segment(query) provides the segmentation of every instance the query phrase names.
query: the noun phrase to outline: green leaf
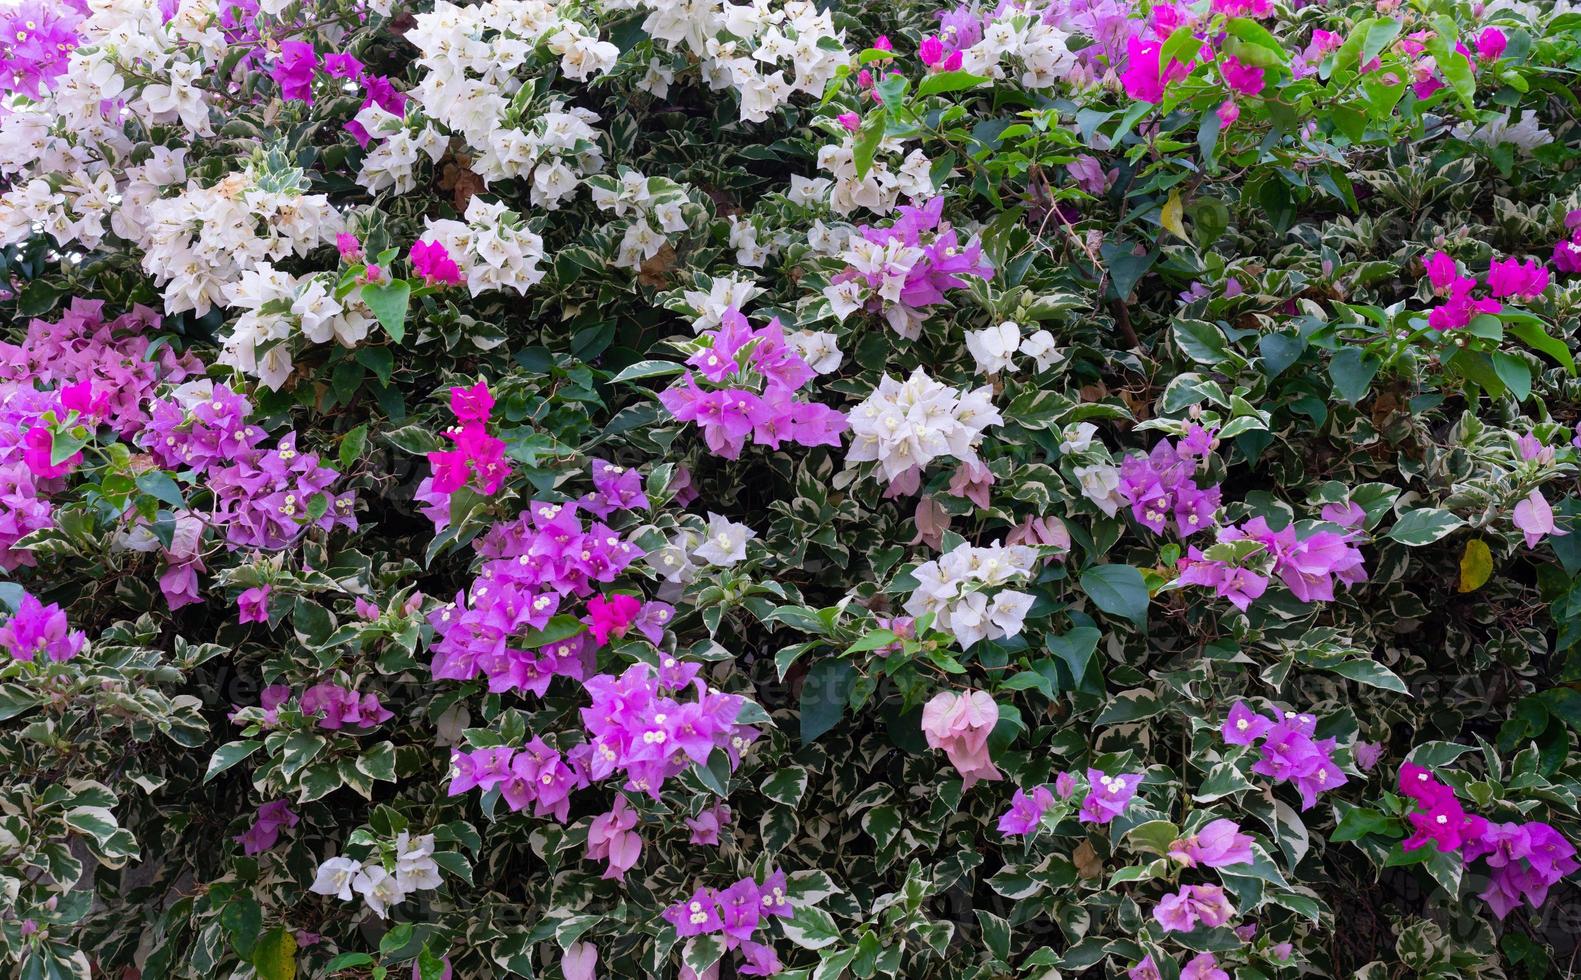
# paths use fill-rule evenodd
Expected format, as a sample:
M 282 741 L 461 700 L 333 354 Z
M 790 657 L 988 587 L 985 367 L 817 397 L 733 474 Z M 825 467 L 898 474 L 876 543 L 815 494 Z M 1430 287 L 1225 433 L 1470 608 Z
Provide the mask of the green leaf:
M 1149 591 L 1139 569 L 1128 565 L 1107 564 L 1094 567 L 1082 573 L 1080 577 L 1081 587 L 1099 609 L 1111 615 L 1131 620 L 1139 626 L 1146 626 L 1148 611 Z
M 1491 354 L 1494 372 L 1515 397 L 1517 401 L 1523 402 L 1530 396 L 1532 380 L 1530 368 L 1525 361 L 1514 355 L 1498 351 Z
M 135 482 L 140 490 L 173 508 L 179 509 L 185 507 L 185 501 L 179 486 L 169 474 L 162 470 L 152 470 L 139 475 Z
M 828 913 L 812 905 L 806 905 L 796 909 L 792 918 L 782 920 L 783 932 L 791 941 L 806 949 L 819 950 L 840 940 L 840 930 Z
M 368 431 L 368 425 L 364 423 L 349 431 L 343 438 L 338 451 L 338 458 L 342 469 L 350 468 L 355 462 L 362 458 L 366 450 Z
M 857 676 L 854 666 L 847 661 L 831 657 L 819 661 L 813 665 L 804 679 L 800 697 L 800 736 L 803 744 L 810 744 L 838 723 L 844 713 L 849 695 Z
M 1290 57 L 1282 44 L 1265 28 L 1255 20 L 1237 17 L 1229 20 L 1225 26 L 1229 34 L 1247 43 L 1263 49 L 1268 52 L 1275 63 L 1287 63 Z
M 208 782 L 221 773 L 249 757 L 261 747 L 263 743 L 257 740 L 232 741 L 218 748 L 211 758 L 203 782 Z
M 1323 666 L 1323 669 L 1366 685 L 1403 694 L 1409 693 L 1404 681 L 1386 667 L 1372 660 L 1357 658 Z
M 405 325 L 411 292 L 411 285 L 404 280 L 391 280 L 385 282 L 365 284 L 361 290 L 361 298 L 395 342 L 400 344 L 404 339 Z
M 1356 404 L 1365 396 L 1372 381 L 1382 365 L 1376 358 L 1357 347 L 1347 347 L 1339 352 L 1329 364 L 1328 371 L 1338 393 L 1349 403 Z
M 887 110 L 881 106 L 870 111 L 861 124 L 853 144 L 853 162 L 858 179 L 864 178 L 871 169 L 875 152 L 883 136 L 887 123 Z
M 1093 627 L 1078 627 L 1063 635 L 1049 635 L 1045 637 L 1045 648 L 1065 663 L 1071 674 L 1076 687 L 1080 687 L 1092 660 L 1093 654 L 1101 637 L 1100 631 Z
M 119 829 L 113 812 L 107 808 L 94 806 L 80 806 L 69 810 L 65 817 L 65 823 L 73 829 L 93 838 L 96 843 L 103 844 Z
M 1534 317 L 1520 316 L 1504 316 L 1507 331 L 1526 343 L 1528 347 L 1548 356 L 1565 369 L 1569 375 L 1576 376 L 1577 369 L 1568 346 L 1561 340 L 1555 338 L 1546 332 L 1541 321 Z
M 683 952 L 683 960 L 692 971 L 699 976 L 707 974 L 721 959 L 725 950 L 724 936 L 716 934 L 705 934 L 692 937 L 687 943 Z
M 1405 513 L 1387 533 L 1386 537 L 1410 546 L 1421 546 L 1435 542 L 1465 524 L 1465 521 L 1446 510 L 1435 508 L 1419 508 Z
M 523 648 L 535 648 L 552 644 L 579 634 L 586 629 L 586 625 L 574 616 L 562 613 L 551 618 L 542 629 L 525 631 L 518 641 Z
M 1011 940 L 1011 929 L 1008 920 L 980 909 L 975 911 L 981 928 L 984 941 L 991 953 L 1002 962 L 1008 962 L 1010 958 Z
M 1187 319 L 1178 319 L 1171 325 L 1174 342 L 1188 358 L 1201 364 L 1216 366 L 1232 359 L 1227 340 L 1219 328 L 1203 320 Z
M 677 362 L 658 360 L 641 360 L 624 368 L 610 379 L 611 383 L 621 383 L 646 378 L 667 376 L 680 374 L 686 371 L 685 365 Z
M 940 72 L 928 76 L 919 85 L 916 93 L 919 98 L 951 92 L 975 87 L 989 81 L 990 79 L 962 70 Z
M 1259 336 L 1258 347 L 1263 360 L 1264 372 L 1270 379 L 1276 378 L 1284 371 L 1299 360 L 1308 345 L 1302 337 L 1271 333 Z
M 1149 250 L 1137 255 L 1134 243 L 1121 239 L 1104 243 L 1100 247 L 1100 253 L 1109 272 L 1115 295 L 1123 301 L 1128 298 L 1137 284 L 1158 258 L 1158 252 Z
M 763 782 L 760 786 L 761 793 L 784 806 L 795 806 L 805 791 L 808 783 L 808 772 L 800 766 L 792 766 L 780 770 Z

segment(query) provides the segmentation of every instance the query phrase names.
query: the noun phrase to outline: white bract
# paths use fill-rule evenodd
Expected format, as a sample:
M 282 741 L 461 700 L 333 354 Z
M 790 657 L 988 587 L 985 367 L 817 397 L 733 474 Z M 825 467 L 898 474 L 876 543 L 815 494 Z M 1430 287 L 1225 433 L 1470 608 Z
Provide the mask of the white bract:
M 985 429 L 1003 422 L 991 402 L 992 388 L 985 386 L 965 393 L 931 379 L 921 366 L 904 382 L 885 375 L 873 393 L 849 414 L 852 438 L 846 464 L 876 460 L 886 480 L 894 480 L 943 456 L 963 461 L 976 461 L 976 447 Z

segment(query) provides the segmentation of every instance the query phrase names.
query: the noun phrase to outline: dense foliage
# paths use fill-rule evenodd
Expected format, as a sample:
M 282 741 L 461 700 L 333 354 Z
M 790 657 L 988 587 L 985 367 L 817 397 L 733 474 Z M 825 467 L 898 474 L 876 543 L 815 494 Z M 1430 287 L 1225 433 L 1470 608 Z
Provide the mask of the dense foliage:
M 790 0 L 27 0 L 0 7 L 0 570 L 0 962 L 17 977 L 730 977 L 1541 977 L 1566 973 L 1575 951 L 1581 752 L 1581 444 L 1575 325 L 1581 302 L 1581 14 L 1559 1 L 1008 0 L 995 6 Z

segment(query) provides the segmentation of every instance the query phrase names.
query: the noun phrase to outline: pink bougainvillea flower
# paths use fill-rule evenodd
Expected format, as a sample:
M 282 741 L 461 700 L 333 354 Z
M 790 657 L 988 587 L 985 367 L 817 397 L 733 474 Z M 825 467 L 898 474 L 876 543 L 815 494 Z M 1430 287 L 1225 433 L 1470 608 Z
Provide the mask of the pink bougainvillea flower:
M 1168 66 L 1161 66 L 1162 43 L 1157 41 L 1146 41 L 1135 35 L 1127 40 L 1126 68 L 1119 77 L 1128 96 L 1138 101 L 1157 103 L 1161 101 L 1167 84 L 1184 78 L 1190 73 L 1193 63 L 1182 64 L 1172 59 Z
M 1266 717 L 1255 712 L 1244 702 L 1237 701 L 1232 707 L 1221 729 L 1221 733 L 1225 742 L 1232 745 L 1250 745 L 1267 733 L 1274 723 Z
M 1233 91 L 1241 95 L 1255 96 L 1261 93 L 1265 85 L 1265 69 L 1243 63 L 1232 56 L 1225 56 L 1219 60 L 1219 69 L 1226 85 Z
M 1110 776 L 1097 769 L 1089 769 L 1087 773 L 1089 788 L 1080 808 L 1079 815 L 1080 822 L 1101 825 L 1106 824 L 1125 813 L 1135 796 L 1144 776 L 1138 773 Z
M 357 79 L 362 73 L 363 65 L 356 57 L 348 53 L 331 53 L 324 56 L 324 72 L 332 78 L 351 80 Z
M 1191 932 L 1199 925 L 1214 928 L 1225 924 L 1235 916 L 1235 910 L 1223 888 L 1216 885 L 1188 885 L 1180 888 L 1178 892 L 1161 898 L 1153 913 L 1155 919 L 1166 932 Z
M 363 256 L 363 250 L 361 241 L 355 234 L 344 232 L 336 234 L 336 247 L 342 259 L 348 262 L 359 262 Z
M 615 594 L 608 597 L 594 596 L 587 602 L 588 615 L 583 619 L 599 646 L 607 644 L 611 636 L 622 637 L 641 611 L 642 603 L 635 597 L 624 594 Z
M 565 980 L 598 980 L 596 971 L 599 955 L 596 946 L 584 940 L 574 943 L 566 949 L 561 961 L 561 968 L 564 974 Z
M 1540 295 L 1546 290 L 1550 282 L 1550 274 L 1546 267 L 1535 259 L 1522 262 L 1514 258 L 1492 260 L 1487 280 L 1491 295 L 1496 298 L 1517 298 L 1528 302 Z
M 461 285 L 465 282 L 463 274 L 443 243 L 439 242 L 427 242 L 419 240 L 413 244 L 410 251 L 410 260 L 415 271 L 430 285 Z
M 281 828 L 295 828 L 299 821 L 298 815 L 290 809 L 287 800 L 275 800 L 259 807 L 253 824 L 246 832 L 232 839 L 241 844 L 246 855 L 256 855 L 272 849 L 277 844 Z
M 590 860 L 604 860 L 608 863 L 602 877 L 606 879 L 623 880 L 624 874 L 634 866 L 639 858 L 643 847 L 641 837 L 634 831 L 639 816 L 631 807 L 624 794 L 617 794 L 611 810 L 594 818 L 589 827 L 587 838 L 587 853 Z
M 1476 49 L 1477 57 L 1484 61 L 1491 61 L 1498 60 L 1503 54 L 1507 46 L 1507 37 L 1499 28 L 1490 26 L 1483 29 L 1476 39 Z
M 1426 272 L 1435 292 L 1447 292 L 1459 276 L 1459 270 L 1455 260 L 1443 251 L 1436 251 L 1425 263 Z

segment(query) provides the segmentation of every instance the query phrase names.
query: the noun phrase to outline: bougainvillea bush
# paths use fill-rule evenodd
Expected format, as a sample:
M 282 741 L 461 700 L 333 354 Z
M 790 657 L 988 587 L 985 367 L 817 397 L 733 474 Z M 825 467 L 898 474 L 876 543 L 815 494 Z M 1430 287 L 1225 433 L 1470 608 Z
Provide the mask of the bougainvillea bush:
M 1581 14 L 1566 1 L 1006 0 L 996 5 L 779 0 L 7 0 L 0 32 L 0 962 L 16 978 L 882 977 L 1539 977 L 1567 975 L 1577 953 L 1581 770 L 1581 395 L 1575 329 L 1581 306 Z

